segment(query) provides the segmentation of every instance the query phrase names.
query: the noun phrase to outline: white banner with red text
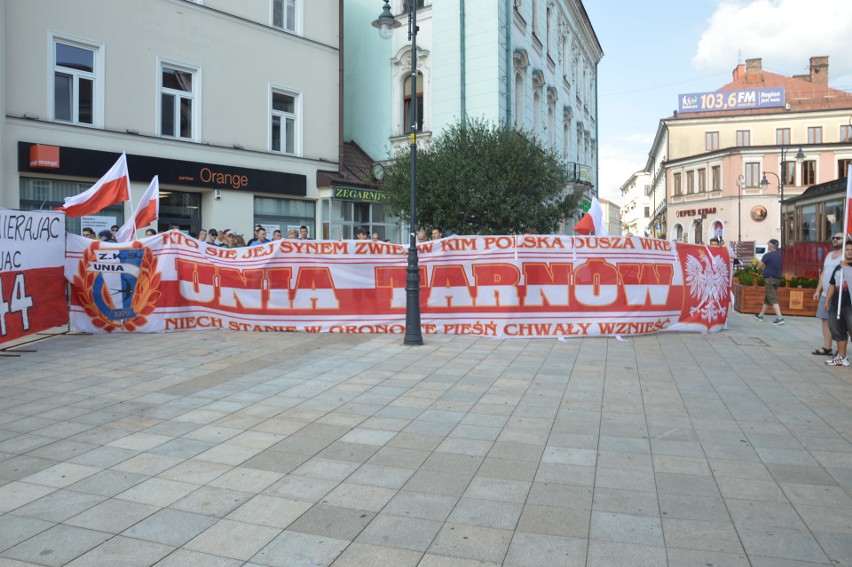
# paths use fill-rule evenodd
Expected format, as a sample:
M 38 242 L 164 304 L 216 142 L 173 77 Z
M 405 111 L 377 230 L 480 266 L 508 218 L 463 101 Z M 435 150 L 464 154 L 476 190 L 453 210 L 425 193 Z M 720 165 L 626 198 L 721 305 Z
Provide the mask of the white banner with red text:
M 280 240 L 257 246 L 234 249 L 211 246 L 175 231 L 124 244 L 96 242 L 69 234 L 65 275 L 71 284 L 71 323 L 74 330 L 93 332 L 155 332 L 202 329 L 360 333 L 405 333 L 407 247 L 371 241 Z M 667 330 L 713 332 L 723 328 L 729 312 L 731 272 L 728 248 L 692 245 L 635 237 L 527 235 L 454 237 L 418 244 L 422 332 L 501 337 L 550 337 L 636 335 Z
M 63 275 L 65 260 L 65 216 L 61 213 L 50 211 L 27 211 L 0 209 L 0 343 L 68 323 L 68 314 L 65 279 Z

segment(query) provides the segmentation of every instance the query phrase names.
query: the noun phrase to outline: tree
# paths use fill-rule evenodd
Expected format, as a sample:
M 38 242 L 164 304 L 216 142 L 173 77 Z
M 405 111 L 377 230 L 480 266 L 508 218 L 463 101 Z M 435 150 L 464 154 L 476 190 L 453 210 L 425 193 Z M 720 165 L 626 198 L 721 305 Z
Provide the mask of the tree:
M 417 228 L 443 227 L 457 234 L 505 234 L 530 230 L 541 233 L 554 233 L 561 219 L 577 210 L 580 197 L 568 188 L 567 168 L 557 155 L 544 147 L 528 133 L 490 124 L 484 120 L 469 120 L 453 124 L 432 140 L 431 146 L 421 149 L 418 145 L 417 174 Z M 383 188 L 387 194 L 390 211 L 405 220 L 409 221 L 410 177 L 410 150 L 406 147 L 395 154 L 386 168 Z

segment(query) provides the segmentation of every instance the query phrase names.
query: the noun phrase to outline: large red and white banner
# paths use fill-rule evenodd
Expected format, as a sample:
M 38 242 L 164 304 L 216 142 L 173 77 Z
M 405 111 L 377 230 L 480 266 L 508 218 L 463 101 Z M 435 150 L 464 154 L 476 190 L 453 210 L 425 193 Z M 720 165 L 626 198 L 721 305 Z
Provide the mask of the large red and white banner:
M 68 313 L 66 295 L 66 284 L 63 272 L 65 261 L 65 218 L 63 214 L 50 211 L 23 211 L 0 208 L 0 343 L 68 323 Z
M 227 249 L 207 245 L 174 230 L 127 244 L 96 242 L 69 234 L 65 275 L 71 284 L 71 323 L 74 330 L 157 332 L 207 328 L 241 330 L 364 333 L 404 333 L 407 252 L 404 246 L 366 241 L 319 241 L 281 240 L 249 248 Z M 420 245 L 422 333 L 467 334 L 494 337 L 555 337 L 647 334 L 665 330 L 711 332 L 722 329 L 728 316 L 731 278 L 729 250 L 634 237 L 560 236 L 456 236 Z

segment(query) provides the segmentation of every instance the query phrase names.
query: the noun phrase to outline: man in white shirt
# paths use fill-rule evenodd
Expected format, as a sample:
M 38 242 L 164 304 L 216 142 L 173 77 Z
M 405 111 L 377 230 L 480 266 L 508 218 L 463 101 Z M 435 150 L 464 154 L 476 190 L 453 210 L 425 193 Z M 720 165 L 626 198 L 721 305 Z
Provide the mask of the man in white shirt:
M 831 356 L 834 352 L 832 348 L 832 339 L 829 327 L 829 314 L 824 308 L 825 301 L 830 279 L 835 269 L 843 259 L 843 233 L 835 233 L 832 238 L 832 246 L 833 250 L 827 254 L 820 275 L 819 282 L 813 297 L 819 301 L 816 314 L 817 318 L 821 320 L 823 340 L 823 347 L 813 350 L 812 354 L 820 356 Z

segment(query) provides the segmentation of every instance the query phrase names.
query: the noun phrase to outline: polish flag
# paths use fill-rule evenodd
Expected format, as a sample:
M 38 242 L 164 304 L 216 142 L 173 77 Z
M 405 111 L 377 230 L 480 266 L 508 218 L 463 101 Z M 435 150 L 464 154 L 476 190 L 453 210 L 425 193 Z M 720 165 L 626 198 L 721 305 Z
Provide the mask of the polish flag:
M 155 176 L 152 180 L 142 197 L 133 215 L 120 228 L 115 236 L 117 242 L 128 242 L 133 240 L 137 229 L 145 227 L 158 218 L 159 214 L 159 187 L 158 176 Z
M 75 196 L 65 197 L 63 206 L 55 208 L 64 211 L 68 217 L 79 217 L 93 215 L 105 208 L 114 204 L 130 200 L 130 183 L 125 153 L 122 153 L 119 159 L 103 177 L 89 189 Z
M 579 234 L 586 235 L 593 233 L 599 236 L 607 236 L 608 232 L 603 217 L 603 210 L 597 198 L 593 196 L 590 209 L 578 223 L 574 227 L 574 232 Z

